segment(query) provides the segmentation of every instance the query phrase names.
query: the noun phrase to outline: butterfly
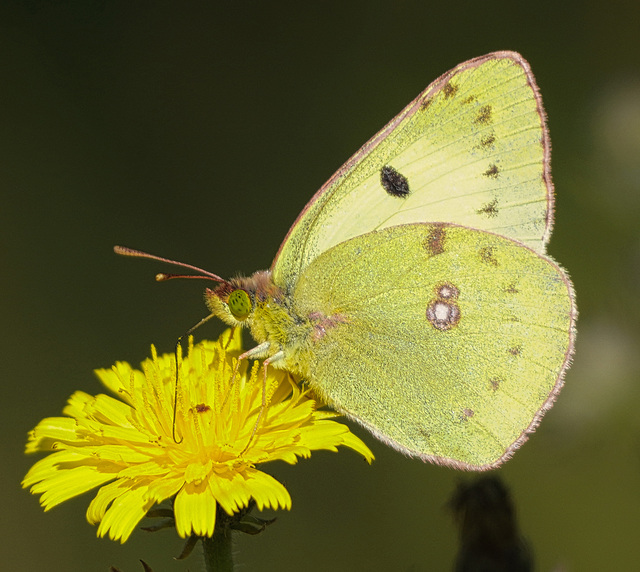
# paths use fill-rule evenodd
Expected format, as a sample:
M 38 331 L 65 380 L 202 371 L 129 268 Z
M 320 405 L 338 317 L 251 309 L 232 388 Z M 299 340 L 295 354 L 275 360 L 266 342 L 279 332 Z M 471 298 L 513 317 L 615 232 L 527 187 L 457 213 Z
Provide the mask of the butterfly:
M 248 328 L 257 343 L 243 358 L 266 358 L 265 365 L 285 369 L 307 382 L 326 403 L 360 424 L 385 443 L 410 456 L 460 469 L 483 470 L 499 466 L 519 448 L 555 401 L 573 353 L 577 312 L 573 288 L 567 273 L 544 252 L 553 224 L 554 194 L 550 171 L 550 141 L 539 91 L 528 63 L 516 52 L 500 51 L 464 62 L 437 79 L 343 165 L 311 199 L 288 232 L 269 270 L 228 280 L 198 268 L 117 246 L 116 252 L 181 264 L 220 284 L 204 292 L 209 312 L 231 326 Z

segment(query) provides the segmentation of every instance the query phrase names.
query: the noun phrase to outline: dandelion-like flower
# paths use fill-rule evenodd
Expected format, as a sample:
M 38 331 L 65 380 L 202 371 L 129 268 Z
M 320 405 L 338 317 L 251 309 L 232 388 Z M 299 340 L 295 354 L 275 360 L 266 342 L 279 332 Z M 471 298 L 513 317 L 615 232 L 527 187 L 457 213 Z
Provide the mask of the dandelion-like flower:
M 239 330 L 231 340 L 229 330 L 216 342 L 191 343 L 186 359 L 179 356 L 179 387 L 174 434 L 175 357 L 171 354 L 158 355 L 152 346 L 152 357 L 142 362 L 142 372 L 121 361 L 109 369 L 96 370 L 98 377 L 119 399 L 102 394 L 92 396 L 79 390 L 72 395 L 61 417 L 44 418 L 29 434 L 26 452 L 48 451 L 52 453 L 34 464 L 21 484 L 39 495 L 45 511 L 68 499 L 100 486 L 86 513 L 89 523 L 99 523 L 98 535 L 125 542 L 152 505 L 174 496 L 173 510 L 178 535 L 210 537 L 214 533 L 217 506 L 232 516 L 254 501 L 258 508 L 291 508 L 291 496 L 281 483 L 255 466 L 262 463 L 279 459 L 291 464 L 319 449 L 337 450 L 337 445 L 349 446 L 371 462 L 374 454 L 344 425 L 332 420 L 336 413 L 317 410 L 315 402 L 293 382 L 288 373 L 269 368 L 265 387 L 259 361 L 250 368 L 243 359 L 234 378 L 233 373 L 241 348 Z M 261 406 L 265 392 L 267 407 Z

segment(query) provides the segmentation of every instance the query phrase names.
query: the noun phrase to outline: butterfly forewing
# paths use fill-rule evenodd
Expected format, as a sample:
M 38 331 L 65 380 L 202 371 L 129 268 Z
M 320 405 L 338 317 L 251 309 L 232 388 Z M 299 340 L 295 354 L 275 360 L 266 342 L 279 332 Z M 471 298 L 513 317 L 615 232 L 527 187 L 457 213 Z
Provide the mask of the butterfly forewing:
M 543 252 L 551 228 L 553 193 L 549 171 L 549 143 L 539 94 L 527 62 L 514 52 L 499 52 L 463 63 L 434 82 L 342 167 L 312 199 L 289 232 L 273 264 L 274 281 L 289 290 L 306 266 L 321 253 L 348 239 L 374 230 L 407 223 L 433 221 L 452 222 L 490 231 L 519 240 L 537 252 Z

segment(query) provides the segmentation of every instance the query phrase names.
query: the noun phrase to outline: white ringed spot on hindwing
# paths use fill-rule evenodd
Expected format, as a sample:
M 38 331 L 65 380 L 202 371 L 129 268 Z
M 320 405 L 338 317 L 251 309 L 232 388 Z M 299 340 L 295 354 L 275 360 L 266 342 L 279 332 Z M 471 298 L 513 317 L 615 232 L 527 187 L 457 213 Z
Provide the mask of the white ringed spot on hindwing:
M 459 292 L 456 286 L 448 282 L 443 282 L 437 284 L 435 288 L 436 296 L 437 298 L 447 300 L 455 300 L 459 297 Z
M 435 297 L 428 303 L 426 311 L 426 317 L 433 327 L 441 331 L 446 331 L 456 326 L 460 320 L 461 314 L 457 301 L 459 294 L 459 289 L 453 284 L 449 282 L 441 282 L 436 284 L 434 289 Z

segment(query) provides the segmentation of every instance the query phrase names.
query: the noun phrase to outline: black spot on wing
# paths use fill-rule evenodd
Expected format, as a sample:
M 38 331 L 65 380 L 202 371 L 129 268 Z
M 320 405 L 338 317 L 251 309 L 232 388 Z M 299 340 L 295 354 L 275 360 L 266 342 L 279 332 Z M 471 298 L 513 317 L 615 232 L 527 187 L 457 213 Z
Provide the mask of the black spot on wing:
M 407 178 L 390 166 L 387 165 L 382 167 L 380 174 L 381 185 L 389 195 L 400 198 L 406 198 L 410 193 L 409 184 Z
M 497 179 L 499 175 L 499 169 L 496 164 L 491 164 L 487 170 L 483 173 L 483 176 L 490 178 Z
M 479 215 L 484 215 L 488 218 L 495 218 L 498 214 L 498 199 L 494 198 L 493 200 L 487 203 L 475 212 Z
M 487 124 L 491 123 L 493 110 L 491 105 L 485 105 L 480 108 L 478 113 L 474 121 L 475 123 L 480 124 Z
M 493 391 L 497 391 L 500 387 L 500 386 L 503 381 L 502 379 L 497 377 L 492 377 L 489 381 L 490 384 L 493 390 Z
M 481 147 L 486 148 L 488 148 L 493 147 L 494 143 L 495 143 L 496 139 L 495 135 L 491 134 L 482 138 L 480 142 Z
M 519 290 L 518 286 L 516 282 L 515 282 L 508 284 L 504 289 L 505 292 L 509 294 L 518 294 Z
M 423 100 L 420 105 L 420 109 L 421 111 L 425 111 L 431 104 L 433 102 L 433 98 L 431 97 L 430 97 Z
M 455 95 L 459 89 L 460 88 L 456 85 L 451 83 L 452 82 L 447 82 L 444 87 L 443 90 L 445 99 L 449 99 L 455 96 Z
M 480 259 L 483 263 L 491 265 L 497 268 L 499 264 L 495 254 L 495 248 L 490 246 L 484 247 L 479 250 Z
M 427 236 L 423 243 L 423 246 L 427 252 L 429 257 L 435 256 L 441 254 L 445 251 L 446 237 L 446 230 L 442 224 L 434 224 L 429 226 L 429 231 Z

